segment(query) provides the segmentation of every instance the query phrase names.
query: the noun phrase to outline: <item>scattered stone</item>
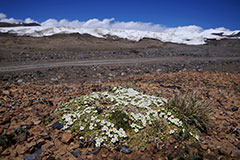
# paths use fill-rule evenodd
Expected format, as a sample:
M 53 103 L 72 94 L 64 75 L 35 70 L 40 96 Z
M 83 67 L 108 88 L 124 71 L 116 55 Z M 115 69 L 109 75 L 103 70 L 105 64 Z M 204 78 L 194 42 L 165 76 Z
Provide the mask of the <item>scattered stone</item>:
M 35 146 L 36 144 L 36 142 L 34 141 L 31 142 L 26 144 L 25 146 L 30 149 L 31 148 Z
M 22 83 L 23 81 L 23 79 L 20 79 L 16 82 L 18 83 Z
M 100 150 L 100 147 L 96 147 L 95 146 L 94 151 L 90 152 L 87 152 L 87 155 L 93 155 L 91 154 L 96 155 L 97 155 Z
M 11 93 L 7 90 L 3 90 L 2 93 L 6 95 L 9 95 Z
M 35 114 L 36 117 L 40 117 L 40 114 L 38 113 Z
M 5 115 L 7 116 L 4 116 L 1 123 L 0 124 L 4 124 L 9 123 L 11 119 L 9 115 Z
M 28 111 L 32 111 L 33 110 L 32 107 L 28 107 L 23 110 L 27 112 Z
M 27 139 L 27 133 L 23 133 L 19 134 L 16 138 L 16 142 L 19 142 L 17 143 L 24 141 L 28 140 Z
M 232 113 L 233 112 L 238 111 L 238 107 L 235 106 L 231 108 Z
M 0 154 L 5 156 L 10 155 L 10 151 L 7 149 L 5 150 Z
M 61 123 L 57 121 L 58 122 L 56 122 L 51 126 L 56 129 L 60 129 L 64 127 L 65 126 Z
M 146 149 L 146 147 L 143 147 L 139 150 L 142 152 L 144 152 Z
M 224 123 L 223 126 L 225 127 L 230 126 L 230 124 Z
M 31 125 L 27 124 L 23 124 L 22 126 L 21 124 L 21 128 L 26 129 L 31 129 Z
M 41 122 L 41 120 L 35 119 L 32 121 L 34 124 L 35 125 L 39 125 Z
M 62 156 L 66 154 L 67 153 L 65 149 L 64 148 L 60 148 L 56 153 L 58 156 Z
M 52 101 L 50 100 L 47 101 L 47 102 L 49 106 L 53 106 L 54 105 Z
M 54 157 L 50 156 L 45 159 L 47 160 L 56 160 Z M 59 157 L 57 160 L 61 160 Z
M 227 155 L 231 155 L 234 150 L 235 150 L 235 146 L 233 144 L 229 143 L 219 146 L 217 146 L 217 150 L 218 149 L 220 154 Z
M 181 87 L 175 85 L 169 86 L 165 86 L 161 84 L 159 85 L 164 88 L 175 89 L 181 89 Z
M 226 158 L 222 156 L 218 157 L 218 160 L 226 160 Z
M 120 152 L 127 154 L 129 154 L 133 151 L 132 150 L 123 145 L 124 146 L 121 146 Z
M 152 160 L 152 155 L 151 154 L 148 154 L 141 156 L 141 160 Z
M 239 144 L 238 142 L 237 147 L 240 151 L 240 143 Z
M 112 87 L 109 85 L 105 85 L 107 86 L 103 86 L 103 88 L 108 90 L 109 89 Z
M 54 81 L 58 81 L 58 78 L 51 78 L 50 80 L 56 82 Z
M 86 156 L 88 160 L 89 159 L 93 159 L 93 155 L 91 154 Z
M 7 111 L 9 109 L 1 107 L 0 109 L 0 113 L 3 113 Z
M 108 155 L 104 154 L 103 153 L 102 158 L 107 158 L 107 156 Z
M 78 155 L 79 155 L 81 151 L 77 149 L 78 150 L 75 150 L 71 153 L 75 156 L 73 157 L 78 157 Z
M 240 159 L 240 152 L 238 152 L 240 151 L 236 152 L 232 155 L 235 157 L 239 159 Z
M 204 144 L 200 144 L 200 145 L 203 150 L 207 150 L 208 148 L 208 146 Z
M 37 134 L 39 136 L 42 130 L 43 129 L 39 126 L 35 126 L 35 127 L 30 129 L 29 132 L 34 135 L 36 136 Z
M 113 77 L 114 75 L 110 73 L 108 75 L 109 77 Z
M 71 141 L 73 137 L 71 133 L 67 132 L 68 133 L 63 133 L 61 137 L 61 141 L 64 143 L 69 143 L 70 141 L 70 139 Z
M 44 133 L 40 134 L 40 135 L 43 139 L 50 140 L 51 138 L 48 134 Z
M 30 149 L 28 148 L 23 145 L 17 145 L 15 151 L 19 154 L 23 154 L 25 153 Z
M 40 140 L 39 138 L 36 142 L 37 144 L 37 148 L 39 148 L 44 144 L 47 142 L 42 138 Z
M 48 149 L 49 149 L 54 146 L 54 143 L 50 141 L 51 142 L 48 142 L 43 145 L 42 146 L 41 148 L 46 151 Z
M 23 158 L 23 160 L 37 160 L 43 152 L 44 151 L 40 149 L 36 149 L 36 150 L 33 154 L 29 155 L 25 155 Z

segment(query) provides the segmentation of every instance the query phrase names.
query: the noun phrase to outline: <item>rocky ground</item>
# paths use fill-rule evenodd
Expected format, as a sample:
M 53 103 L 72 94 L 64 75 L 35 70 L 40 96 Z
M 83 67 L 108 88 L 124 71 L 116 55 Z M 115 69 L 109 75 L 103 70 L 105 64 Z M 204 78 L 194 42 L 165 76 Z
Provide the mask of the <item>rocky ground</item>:
M 240 95 L 240 59 L 240 40 L 209 41 L 208 45 L 198 46 L 189 46 L 177 44 L 164 43 L 150 39 L 145 39 L 139 42 L 131 42 L 111 37 L 105 40 L 94 38 L 88 35 L 58 35 L 51 37 L 36 38 L 28 37 L 19 37 L 3 34 L 0 38 L 0 87 L 0 123 L 0 145 L 1 159 L 110 159 L 185 159 L 189 158 L 202 159 L 236 159 L 240 158 L 239 128 L 240 121 L 239 117 Z M 112 150 L 103 146 L 97 154 L 92 154 L 94 149 L 90 142 L 81 142 L 79 136 L 73 132 L 60 130 L 61 126 L 53 115 L 55 109 L 71 99 L 91 92 L 108 90 L 118 85 L 125 86 L 131 86 L 151 95 L 169 98 L 178 93 L 184 93 L 190 91 L 195 91 L 210 103 L 214 113 L 212 117 L 211 126 L 208 132 L 201 133 L 199 142 L 192 144 L 187 143 L 183 140 L 177 140 L 173 138 L 167 141 L 155 141 L 138 151 L 133 150 L 130 154 L 123 153 L 121 149 Z M 140 62 L 135 61 L 127 64 L 108 64 L 80 66 L 65 66 L 38 68 L 26 70 L 10 71 L 4 71 L 3 67 L 20 66 L 39 64 L 49 64 L 67 62 L 95 60 L 108 60 L 119 59 L 128 60 L 134 58 L 160 58 L 165 60 Z

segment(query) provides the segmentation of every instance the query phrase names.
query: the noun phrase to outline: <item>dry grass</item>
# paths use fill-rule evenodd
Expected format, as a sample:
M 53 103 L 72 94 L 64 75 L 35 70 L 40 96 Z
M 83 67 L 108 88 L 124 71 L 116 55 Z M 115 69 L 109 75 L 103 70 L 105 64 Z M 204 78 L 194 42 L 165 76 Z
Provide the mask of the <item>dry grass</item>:
M 189 92 L 187 93 L 179 93 L 175 95 L 166 103 L 166 107 L 176 112 L 178 115 L 183 121 L 184 122 L 189 125 L 193 125 L 201 131 L 203 132 L 207 132 L 211 123 L 211 119 L 210 121 L 212 110 L 210 106 L 210 102 L 205 101 L 204 99 L 195 92 Z

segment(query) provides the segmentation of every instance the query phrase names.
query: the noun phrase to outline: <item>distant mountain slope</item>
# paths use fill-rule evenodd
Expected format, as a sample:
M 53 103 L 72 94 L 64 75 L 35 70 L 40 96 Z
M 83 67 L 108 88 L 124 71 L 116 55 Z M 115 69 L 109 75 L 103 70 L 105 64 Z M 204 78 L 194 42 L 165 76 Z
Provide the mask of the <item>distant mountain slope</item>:
M 0 27 L 13 27 L 26 26 L 42 26 L 40 24 L 36 23 L 17 23 L 19 24 L 15 23 L 12 23 L 0 22 Z

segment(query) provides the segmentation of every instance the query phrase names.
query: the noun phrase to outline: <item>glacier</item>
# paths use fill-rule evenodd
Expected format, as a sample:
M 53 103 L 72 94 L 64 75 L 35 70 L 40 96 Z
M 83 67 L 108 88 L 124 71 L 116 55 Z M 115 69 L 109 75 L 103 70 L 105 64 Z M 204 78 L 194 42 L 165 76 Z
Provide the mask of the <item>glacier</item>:
M 239 39 L 240 36 L 233 36 L 240 33 L 240 30 L 231 31 L 225 28 L 207 29 L 205 30 L 200 27 L 193 25 L 187 26 L 172 28 L 168 28 L 162 31 L 157 32 L 151 31 L 146 31 L 123 29 L 96 28 L 82 28 L 78 27 L 60 26 L 43 26 L 21 27 L 0 27 L 0 33 L 6 33 L 15 34 L 21 36 L 31 36 L 36 37 L 51 36 L 55 34 L 67 34 L 74 33 L 85 34 L 89 34 L 96 37 L 102 38 L 106 38 L 108 35 L 113 36 L 117 36 L 117 37 L 133 41 L 138 41 L 144 38 L 150 38 L 159 40 L 163 42 L 168 42 L 184 44 L 191 45 L 201 45 L 206 44 L 206 39 L 215 39 L 217 40 L 229 38 L 235 38 Z

